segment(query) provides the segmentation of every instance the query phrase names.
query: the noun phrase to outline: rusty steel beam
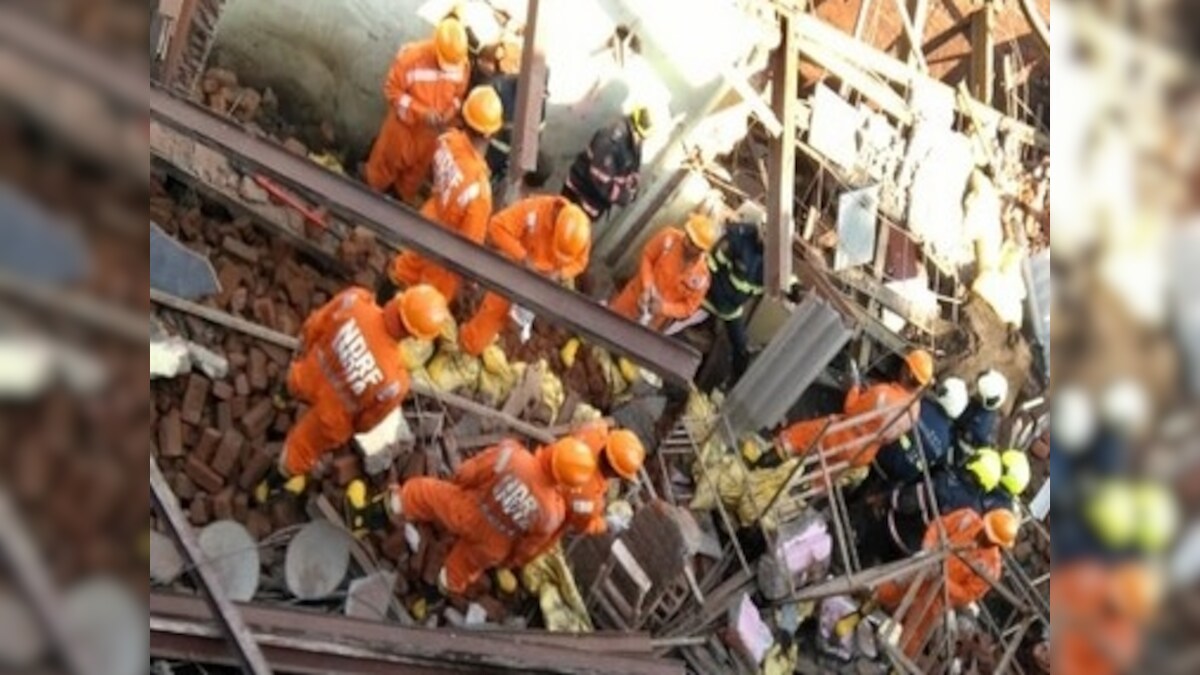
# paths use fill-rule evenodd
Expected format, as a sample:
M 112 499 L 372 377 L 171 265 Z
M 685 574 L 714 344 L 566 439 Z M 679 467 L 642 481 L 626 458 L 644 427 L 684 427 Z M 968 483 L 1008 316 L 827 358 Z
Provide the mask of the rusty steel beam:
M 232 646 L 234 652 L 230 656 L 244 672 L 254 675 L 269 675 L 272 671 L 254 638 L 247 627 L 238 610 L 222 588 L 214 570 L 209 566 L 191 527 L 181 509 L 177 498 L 170 488 L 152 455 L 149 460 L 149 477 L 152 501 L 165 520 L 172 535 L 187 560 L 213 615 L 217 617 L 220 630 L 218 637 L 222 635 L 229 641 L 223 648 L 227 653 Z
M 311 200 L 325 204 L 333 213 L 371 228 L 382 241 L 394 247 L 412 249 L 478 282 L 547 318 L 679 382 L 689 382 L 699 365 L 700 355 L 696 350 L 623 318 L 593 302 L 503 258 L 499 254 L 459 236 L 407 208 L 370 190 L 367 186 L 331 172 L 305 158 L 294 155 L 276 143 L 249 134 L 237 124 L 155 88 L 150 91 L 151 134 L 157 124 L 166 125 L 305 194 Z
M 799 53 L 792 17 L 784 15 L 779 17 L 780 45 L 772 56 L 772 109 L 783 127 L 780 135 L 770 141 L 767 206 L 767 227 L 765 253 L 765 285 L 768 293 L 777 298 L 788 290 L 792 274 L 792 243 L 795 235 L 794 208 L 796 110 L 798 103 L 798 76 Z

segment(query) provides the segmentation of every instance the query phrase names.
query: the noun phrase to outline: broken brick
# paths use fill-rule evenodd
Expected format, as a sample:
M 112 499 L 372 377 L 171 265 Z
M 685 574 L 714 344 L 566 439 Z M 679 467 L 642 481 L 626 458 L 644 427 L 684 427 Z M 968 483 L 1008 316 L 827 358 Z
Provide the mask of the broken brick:
M 248 438 L 254 439 L 263 436 L 272 423 L 275 411 L 271 399 L 263 397 L 240 420 Z
M 287 412 L 281 412 L 276 415 L 272 429 L 279 434 L 286 434 L 290 429 L 292 425 L 292 418 Z
M 399 563 L 408 553 L 408 547 L 404 532 L 401 528 L 393 531 L 386 537 L 382 541 L 380 546 L 381 554 L 395 563 Z
M 430 544 L 423 562 L 423 567 L 421 575 L 422 580 L 429 586 L 436 586 L 438 575 L 445 562 L 450 547 L 448 541 L 444 540 L 434 540 Z
M 180 457 L 184 455 L 183 438 L 183 432 L 180 411 L 173 409 L 159 421 L 159 433 L 158 444 L 161 455 L 167 458 Z
M 173 493 L 183 502 L 189 502 L 196 496 L 197 490 L 193 481 L 184 473 L 177 473 L 170 479 L 170 485 Z
M 334 459 L 332 465 L 332 472 L 334 479 L 338 486 L 343 487 L 347 486 L 353 480 L 361 476 L 360 463 L 356 454 L 342 454 Z
M 189 377 L 181 406 L 181 416 L 183 421 L 193 425 L 198 425 L 202 418 L 211 382 L 205 376 L 194 374 Z
M 231 429 L 222 436 L 221 442 L 211 463 L 212 470 L 224 477 L 228 477 L 241 454 L 246 439 L 236 429 Z
M 241 314 L 245 309 L 249 299 L 249 292 L 244 286 L 235 290 L 231 295 L 229 300 L 228 311 L 233 314 Z
M 210 504 L 212 515 L 215 520 L 231 520 L 233 516 L 233 505 L 234 493 L 232 487 L 227 487 L 212 497 Z
M 249 354 L 249 381 L 251 388 L 257 391 L 264 391 L 269 385 L 267 370 L 267 355 L 261 350 L 253 347 Z
M 303 521 L 298 506 L 295 499 L 284 498 L 272 502 L 270 508 L 271 520 L 275 529 L 280 529 L 298 524 Z
M 277 323 L 274 303 L 268 298 L 260 298 L 255 300 L 252 306 L 252 313 L 256 321 L 270 328 L 274 329 Z
M 222 249 L 228 253 L 250 264 L 257 264 L 259 256 L 258 250 L 254 247 L 243 242 L 232 236 L 226 236 L 222 242 Z
M 246 528 L 255 540 L 261 540 L 267 536 L 272 532 L 272 526 L 270 517 L 261 511 L 256 509 L 249 512 L 246 518 Z
M 507 618 L 508 614 L 507 609 L 503 603 L 493 596 L 485 594 L 475 598 L 475 602 L 479 604 L 486 612 L 489 620 L 494 623 L 501 623 Z
M 244 490 L 252 490 L 264 477 L 276 459 L 275 455 L 269 452 L 260 451 L 251 455 L 245 463 L 238 480 L 238 486 Z
M 222 401 L 229 400 L 234 394 L 234 387 L 226 381 L 219 381 L 212 384 L 212 395 L 216 398 Z
M 217 407 L 217 428 L 222 432 L 230 430 L 233 425 L 232 401 L 221 401 Z
M 233 519 L 245 525 L 249 510 L 249 498 L 247 494 L 243 493 L 239 493 L 235 495 L 233 503 Z
M 222 438 L 222 434 L 219 430 L 211 428 L 206 428 L 202 434 L 200 440 L 193 450 L 192 455 L 196 457 L 202 462 L 206 464 L 210 462 L 217 447 Z
M 202 527 L 210 522 L 211 518 L 209 506 L 209 501 L 207 495 L 199 494 L 192 500 L 189 510 L 189 520 L 192 525 L 196 527 Z
M 248 396 L 251 390 L 249 380 L 245 373 L 239 373 L 235 379 L 235 391 L 238 396 Z
M 246 414 L 248 404 L 246 397 L 239 396 L 230 400 L 230 411 L 233 418 L 239 419 Z
M 188 458 L 184 468 L 187 475 L 199 487 L 206 492 L 210 493 L 215 493 L 221 489 L 224 484 L 224 480 L 221 475 L 216 472 L 209 466 L 193 456 Z

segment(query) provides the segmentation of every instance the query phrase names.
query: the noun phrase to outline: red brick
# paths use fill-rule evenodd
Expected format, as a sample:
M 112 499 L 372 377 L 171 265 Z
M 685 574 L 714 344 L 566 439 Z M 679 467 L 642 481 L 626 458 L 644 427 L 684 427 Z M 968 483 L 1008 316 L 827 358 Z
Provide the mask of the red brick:
M 249 512 L 249 497 L 245 492 L 240 492 L 235 495 L 233 503 L 233 518 L 242 524 L 246 523 Z
M 224 484 L 224 480 L 221 475 L 194 456 L 189 458 L 185 464 L 185 471 L 190 479 L 201 489 L 211 494 L 219 491 Z
M 249 380 L 245 373 L 239 373 L 235 379 L 235 391 L 238 396 L 248 396 L 251 390 Z
M 194 374 L 189 377 L 181 406 L 181 416 L 183 421 L 193 425 L 198 425 L 202 418 L 210 386 L 210 382 L 205 376 Z
M 227 487 L 212 497 L 210 505 L 214 520 L 229 520 L 233 518 L 233 507 L 234 493 L 232 487 Z
M 263 344 L 262 350 L 271 362 L 282 368 L 286 367 L 290 364 L 292 356 L 292 352 L 276 345 L 268 344 Z
M 183 431 L 179 409 L 172 409 L 167 415 L 160 419 L 158 444 L 161 455 L 168 458 L 180 457 L 184 454 L 183 439 Z
M 248 359 L 244 352 L 231 350 L 227 350 L 227 358 L 230 364 L 231 369 L 236 371 L 239 370 L 244 369 L 248 362 Z
M 211 516 L 208 497 L 203 494 L 199 494 L 192 500 L 189 510 L 189 520 L 194 527 L 202 527 L 210 522 Z
M 436 586 L 438 575 L 444 563 L 450 547 L 449 542 L 445 540 L 434 540 L 430 545 L 426 554 L 421 575 L 422 580 L 429 586 Z
M 202 462 L 206 464 L 210 462 L 222 436 L 219 430 L 211 428 L 206 428 L 203 432 L 199 441 L 192 452 L 192 455 L 196 457 Z
M 230 400 L 230 410 L 231 414 L 234 419 L 239 419 L 244 416 L 248 408 L 248 402 L 246 397 L 238 396 Z
M 246 440 L 238 430 L 231 429 L 222 436 L 221 442 L 211 463 L 212 470 L 226 478 L 230 475 L 242 452 Z
M 233 425 L 232 402 L 223 401 L 217 404 L 217 427 L 219 431 L 224 432 L 232 429 Z
M 264 391 L 269 386 L 269 382 L 267 370 L 267 356 L 263 351 L 257 348 L 252 348 L 249 353 L 249 358 L 248 375 L 251 388 L 257 391 Z
M 293 421 L 291 415 L 285 412 L 281 412 L 276 415 L 272 428 L 277 434 L 286 434 L 291 428 Z
M 249 291 L 244 286 L 234 291 L 229 300 L 228 309 L 230 313 L 239 315 L 244 311 L 249 300 Z
M 251 510 L 248 514 L 246 520 L 246 528 L 255 540 L 260 540 L 271 534 L 272 530 L 271 518 L 260 510 Z
M 263 436 L 273 421 L 275 412 L 271 399 L 263 396 L 242 418 L 241 422 L 248 438 L 254 439 Z
M 217 298 L 217 303 L 222 306 L 227 305 L 232 295 L 240 286 L 248 275 L 246 268 L 240 265 L 229 262 L 224 262 L 218 271 L 218 282 L 221 288 L 221 292 Z
M 273 329 L 277 326 L 276 314 L 276 310 L 273 302 L 268 298 L 260 298 L 255 300 L 252 306 L 252 312 L 255 320 L 264 325 Z
M 508 611 L 504 604 L 496 598 L 490 595 L 484 594 L 474 600 L 486 610 L 489 620 L 495 623 L 503 622 L 508 617 Z
M 348 485 L 353 480 L 361 476 L 360 464 L 359 459 L 355 454 L 343 454 L 334 459 L 332 465 L 332 472 L 334 479 L 339 486 L 344 487 Z
M 232 255 L 250 264 L 257 264 L 260 252 L 255 248 L 231 236 L 226 236 L 222 242 L 222 249 Z
M 171 488 L 175 495 L 183 502 L 188 502 L 192 500 L 197 493 L 196 487 L 193 481 L 184 473 L 177 473 L 171 478 L 170 483 Z
M 235 391 L 233 385 L 226 381 L 222 380 L 214 383 L 212 389 L 212 395 L 216 398 L 222 401 L 226 401 L 233 397 Z
M 259 451 L 250 456 L 246 462 L 238 480 L 239 487 L 247 491 L 251 490 L 260 482 L 277 459 L 275 454 L 267 451 Z

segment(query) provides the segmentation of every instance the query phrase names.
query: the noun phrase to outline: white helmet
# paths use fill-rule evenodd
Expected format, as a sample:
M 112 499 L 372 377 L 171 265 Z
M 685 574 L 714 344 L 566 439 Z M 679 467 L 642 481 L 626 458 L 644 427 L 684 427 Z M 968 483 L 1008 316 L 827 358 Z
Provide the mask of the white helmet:
M 978 392 L 985 409 L 996 410 L 1002 406 L 1008 396 L 1008 383 L 1004 375 L 994 369 L 990 369 L 979 376 L 977 383 Z
M 1051 428 L 1054 439 L 1062 444 L 1063 449 L 1073 453 L 1083 450 L 1094 434 L 1096 425 L 1095 411 L 1089 394 L 1081 388 L 1072 386 L 1060 389 L 1054 396 L 1051 420 Z
M 1101 413 L 1104 420 L 1115 430 L 1126 435 L 1135 435 L 1143 431 L 1150 416 L 1150 404 L 1145 390 L 1141 384 L 1131 379 L 1122 379 L 1108 386 L 1101 398 Z
M 735 210 L 731 218 L 731 222 L 749 224 L 760 228 L 765 225 L 767 218 L 767 214 L 764 208 L 755 202 L 751 201 L 745 201 Z
M 965 381 L 957 377 L 948 377 L 938 385 L 936 393 L 937 401 L 951 419 L 957 419 L 964 413 L 969 401 L 968 388 Z

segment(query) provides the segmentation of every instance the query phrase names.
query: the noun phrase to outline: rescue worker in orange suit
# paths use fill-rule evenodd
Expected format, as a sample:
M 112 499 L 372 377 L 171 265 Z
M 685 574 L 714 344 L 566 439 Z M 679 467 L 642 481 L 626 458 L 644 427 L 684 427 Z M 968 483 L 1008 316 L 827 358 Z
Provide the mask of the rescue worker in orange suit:
M 437 139 L 433 162 L 433 192 L 421 209 L 422 215 L 458 235 L 478 244 L 484 243 L 492 210 L 492 197 L 489 172 L 484 157 L 489 137 L 501 127 L 502 107 L 494 88 L 484 86 L 472 89 L 461 109 L 467 129 L 451 129 Z M 398 288 L 423 283 L 431 285 L 440 291 L 449 303 L 454 301 L 461 281 L 460 276 L 407 249 L 395 257 L 378 290 L 379 298 L 386 298 Z
M 368 185 L 376 191 L 385 192 L 390 189 L 406 202 L 413 203 L 429 173 L 439 135 L 457 118 L 469 82 L 468 44 L 467 31 L 459 20 L 447 17 L 436 26 L 432 39 L 404 46 L 397 53 L 383 87 L 388 110 L 365 166 L 364 177 Z
M 610 531 L 615 523 L 606 518 L 606 499 L 611 479 L 621 479 L 635 483 L 643 465 L 646 454 L 645 448 L 638 436 L 632 431 L 625 429 L 609 430 L 604 422 L 591 422 L 575 432 L 575 436 L 586 443 L 596 457 L 598 470 L 585 485 L 568 496 L 566 526 L 575 533 L 586 535 L 599 535 Z
M 912 584 L 919 584 L 915 602 L 910 604 L 905 616 L 898 618 L 904 626 L 900 647 L 910 659 L 916 658 L 923 650 L 930 635 L 942 619 L 947 609 L 962 610 L 982 600 L 992 588 L 992 583 L 1001 580 L 1003 559 L 1001 548 L 1012 549 L 1017 539 L 1020 521 L 1013 512 L 1002 509 L 992 511 L 981 517 L 976 510 L 965 508 L 951 512 L 929 526 L 924 534 L 923 548 L 926 552 L 940 550 L 942 546 L 941 532 L 943 527 L 948 545 L 956 552 L 948 556 L 944 565 L 935 564 L 933 575 L 922 579 L 917 572 L 918 578 L 882 584 L 875 596 L 883 608 L 893 613 L 900 607 Z M 940 573 L 946 585 L 945 594 L 937 579 Z M 945 604 L 948 595 L 949 607 Z
M 462 596 L 482 574 L 503 564 L 519 566 L 550 545 L 561 532 L 566 513 L 564 495 L 585 485 L 597 471 L 595 456 L 584 442 L 569 436 L 532 453 L 515 440 L 505 440 L 464 462 L 451 480 L 415 478 L 368 502 L 363 481 L 352 482 L 347 494 L 353 528 L 381 529 L 389 520 L 433 523 L 457 537 L 437 581 L 443 592 Z
M 910 431 L 919 417 L 920 403 L 919 391 L 930 384 L 934 377 L 933 358 L 926 350 L 917 349 L 904 356 L 904 366 L 898 380 L 864 386 L 857 378 L 845 397 L 843 414 L 801 421 L 791 425 L 779 435 L 778 446 L 784 456 L 804 453 L 820 439 L 820 451 L 827 454 L 826 461 L 831 465 L 845 462 L 853 469 L 871 464 L 882 447 L 898 440 Z M 886 410 L 859 423 L 840 424 L 845 421 Z M 837 424 L 836 429 L 822 435 L 826 428 Z
M 305 489 L 306 476 L 323 456 L 348 442 L 354 434 L 368 432 L 394 415 L 401 415 L 400 406 L 409 391 L 409 379 L 396 344 L 409 336 L 424 340 L 434 339 L 451 318 L 445 300 L 435 288 L 421 285 L 412 287 L 380 308 L 366 289 L 352 287 L 340 293 L 304 321 L 298 357 L 289 370 L 287 382 L 290 394 L 310 406 L 288 433 L 279 463 L 255 489 L 256 500 L 263 503 L 283 489 L 297 494 Z
M 711 280 L 705 253 L 711 249 L 720 236 L 717 225 L 709 218 L 700 214 L 693 214 L 686 222 L 684 228 L 667 227 L 655 235 L 644 248 L 638 272 L 626 284 L 624 288 L 610 303 L 611 309 L 625 317 L 661 331 L 669 321 L 689 318 L 698 311 L 707 293 Z
M 509 259 L 555 281 L 562 282 L 572 280 L 587 268 L 590 253 L 591 225 L 587 216 L 580 208 L 559 196 L 534 196 L 519 201 L 495 215 L 489 225 L 489 237 L 493 246 Z M 478 356 L 492 343 L 508 319 L 512 305 L 506 297 L 488 291 L 473 318 L 463 326 L 460 336 L 463 349 L 468 353 Z

